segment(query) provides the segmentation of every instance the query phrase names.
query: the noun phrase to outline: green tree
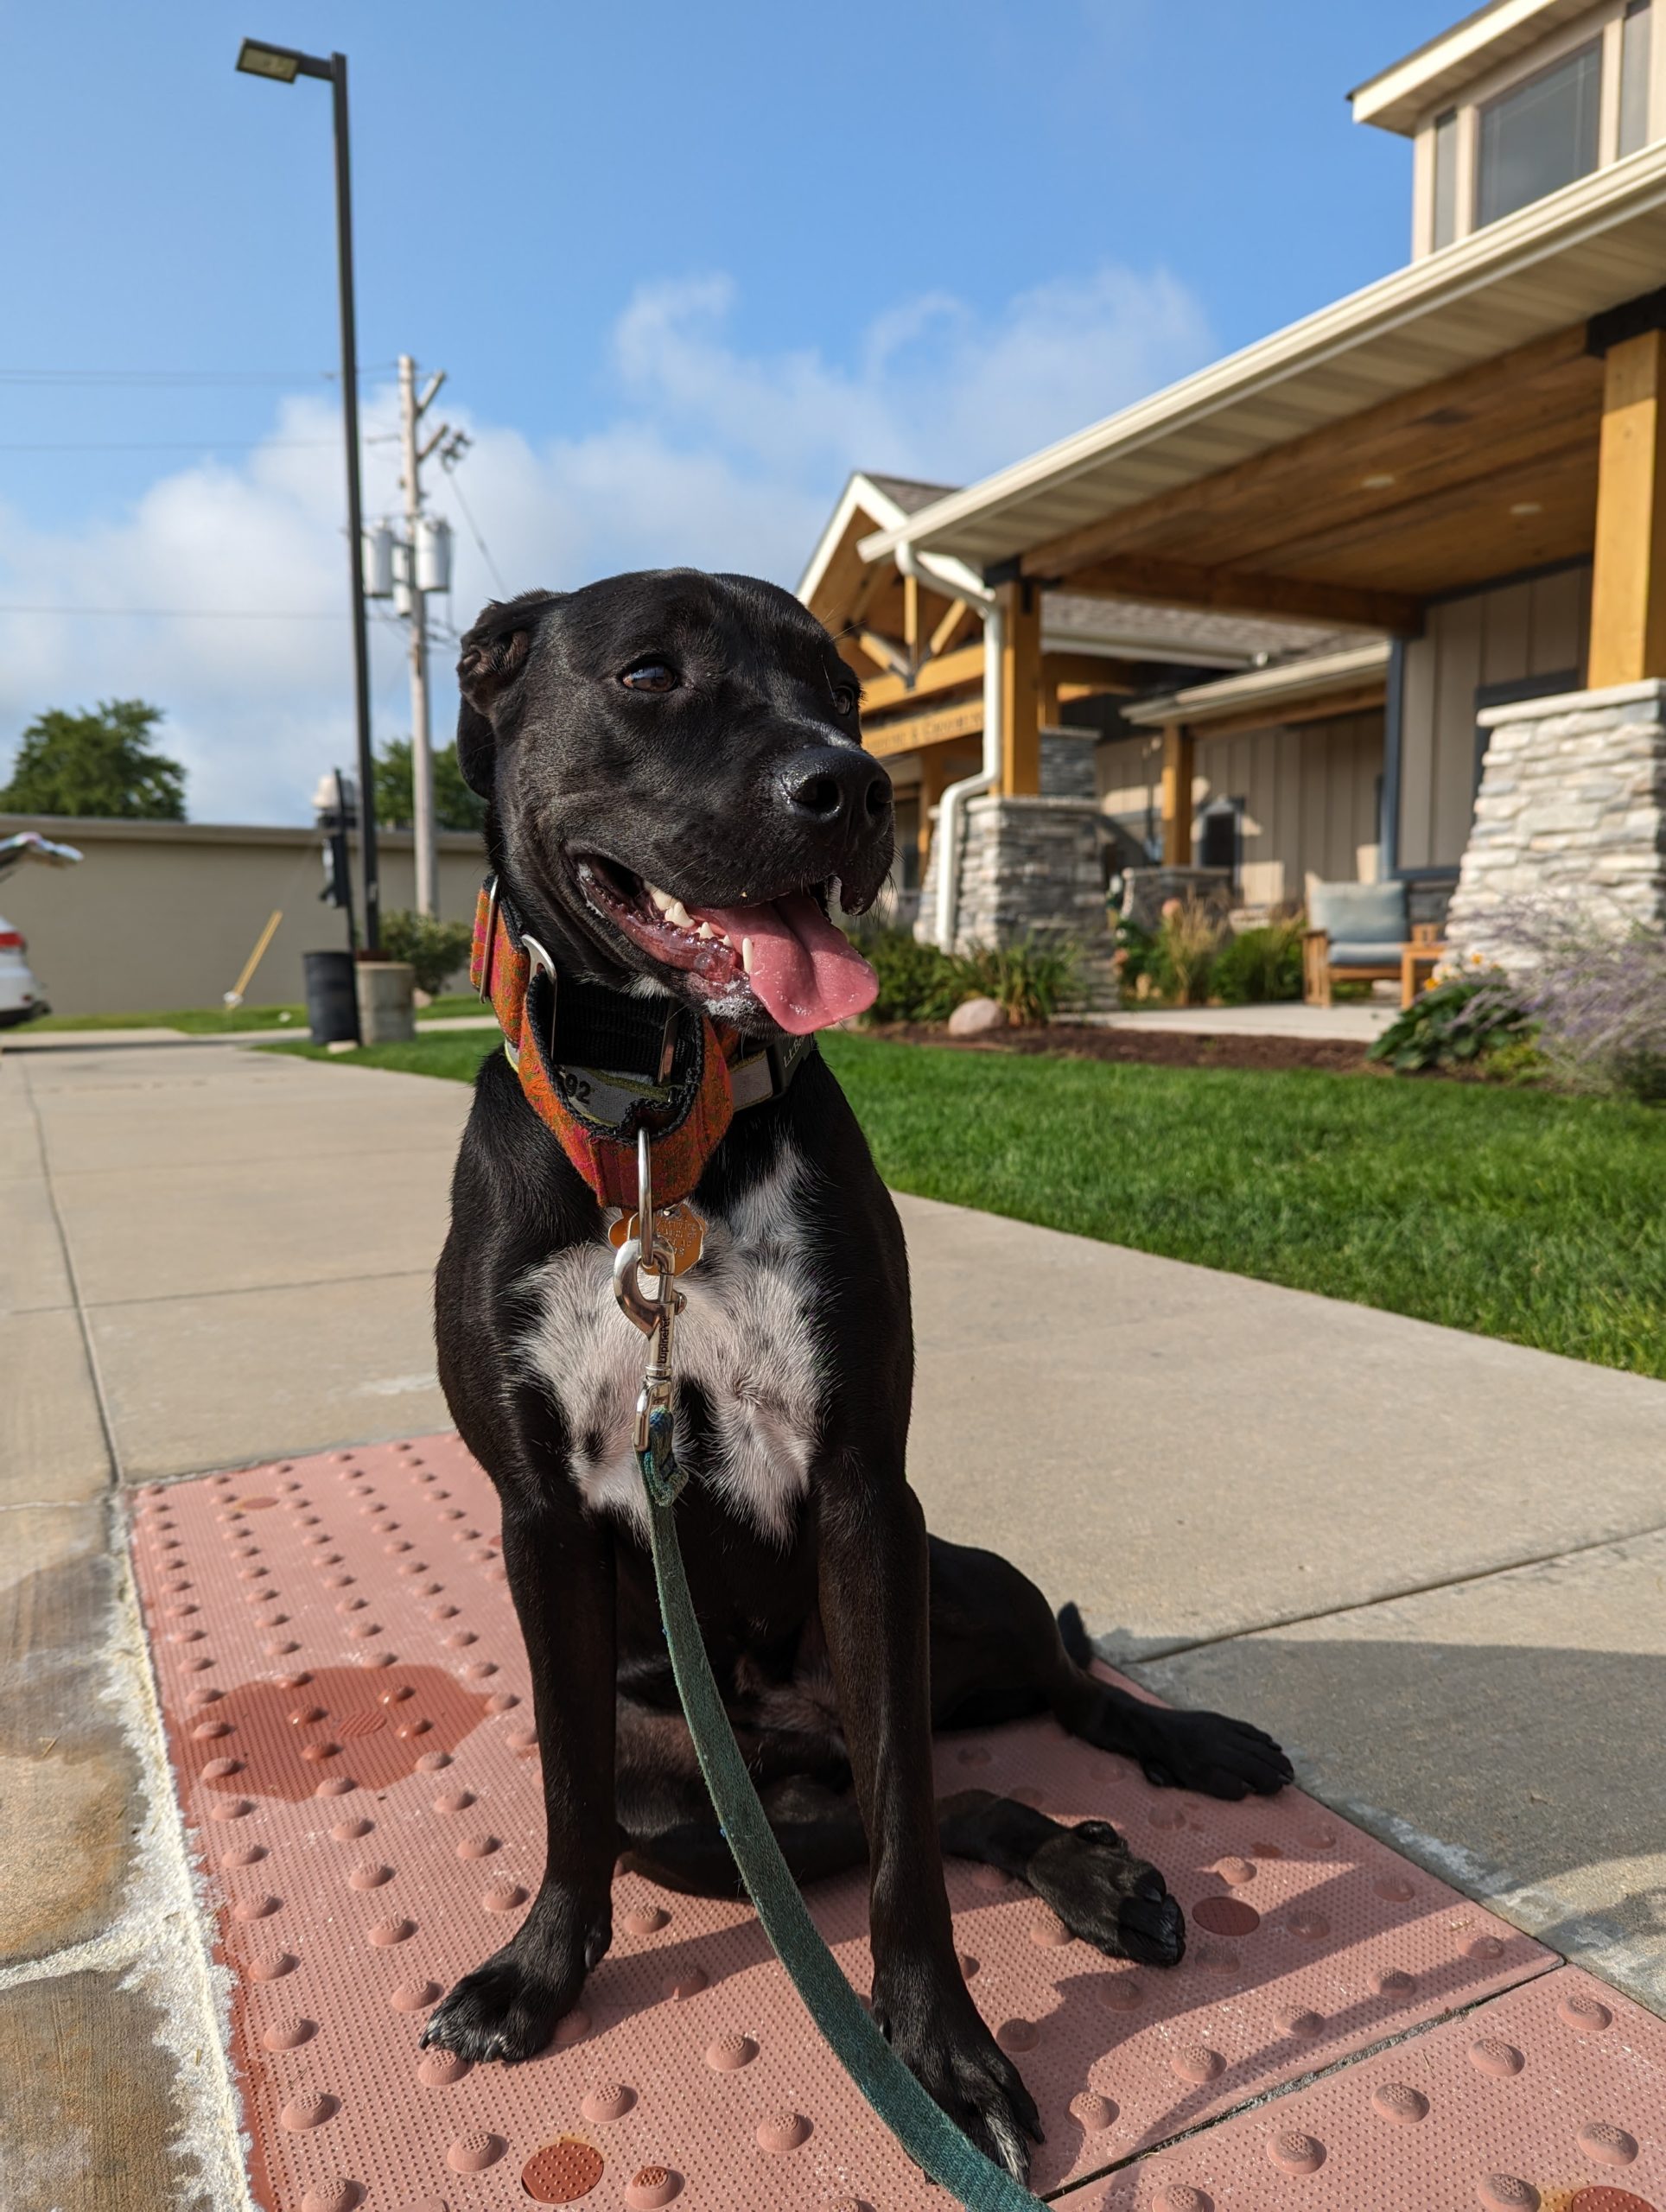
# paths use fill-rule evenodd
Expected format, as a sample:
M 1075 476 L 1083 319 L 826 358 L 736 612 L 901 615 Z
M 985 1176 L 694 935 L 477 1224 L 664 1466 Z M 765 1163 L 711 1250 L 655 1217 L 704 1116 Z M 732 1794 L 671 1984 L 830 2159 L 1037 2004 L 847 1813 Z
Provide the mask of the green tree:
M 185 820 L 185 771 L 181 765 L 153 748 L 149 740 L 163 711 L 140 699 L 103 701 L 93 713 L 48 709 L 24 730 L 8 783 L 0 791 L 0 810 L 20 813 L 100 818 Z
M 389 740 L 379 750 L 375 763 L 374 793 L 378 823 L 388 827 L 411 828 L 414 814 L 412 747 L 408 738 Z M 486 803 L 468 787 L 461 775 L 455 742 L 433 752 L 433 773 L 436 826 L 439 830 L 479 831 L 484 828 Z

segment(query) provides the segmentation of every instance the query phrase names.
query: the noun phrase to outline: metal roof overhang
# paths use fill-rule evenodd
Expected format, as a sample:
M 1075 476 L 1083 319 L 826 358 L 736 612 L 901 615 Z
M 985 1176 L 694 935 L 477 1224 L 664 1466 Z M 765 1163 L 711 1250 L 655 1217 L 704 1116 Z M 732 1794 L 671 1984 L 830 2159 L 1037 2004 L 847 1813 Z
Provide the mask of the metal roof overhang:
M 1000 566 L 1051 540 L 1230 467 L 1655 289 L 1666 276 L 1666 143 L 1656 143 L 1354 294 L 1130 408 L 862 540 L 864 560 L 884 557 L 906 538 L 922 550 L 957 556 L 984 569 Z
M 1212 721 L 1241 715 L 1250 709 L 1266 709 L 1269 724 L 1279 720 L 1277 710 L 1294 702 L 1319 699 L 1356 688 L 1385 676 L 1391 652 L 1388 640 L 1376 640 L 1359 646 L 1248 671 L 1123 705 L 1121 718 L 1136 727 L 1156 727 L 1176 721 L 1203 729 Z

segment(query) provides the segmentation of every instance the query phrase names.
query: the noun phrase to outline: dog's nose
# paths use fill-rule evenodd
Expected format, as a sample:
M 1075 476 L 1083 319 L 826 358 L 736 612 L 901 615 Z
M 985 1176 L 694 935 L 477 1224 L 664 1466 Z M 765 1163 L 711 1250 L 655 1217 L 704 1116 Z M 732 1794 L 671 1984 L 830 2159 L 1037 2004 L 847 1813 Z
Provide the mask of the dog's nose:
M 809 747 L 792 756 L 778 771 L 778 786 L 791 812 L 806 825 L 825 830 L 851 830 L 881 823 L 893 799 L 889 777 L 873 758 L 855 747 L 830 746 Z

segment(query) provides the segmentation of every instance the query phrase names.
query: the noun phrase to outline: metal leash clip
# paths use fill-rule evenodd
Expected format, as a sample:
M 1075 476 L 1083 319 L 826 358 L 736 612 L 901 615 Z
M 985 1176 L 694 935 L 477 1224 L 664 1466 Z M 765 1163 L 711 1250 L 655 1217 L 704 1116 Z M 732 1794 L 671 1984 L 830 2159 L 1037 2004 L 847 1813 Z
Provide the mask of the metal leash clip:
M 647 1338 L 643 1386 L 636 1405 L 633 1444 L 640 1471 L 655 1503 L 670 1504 L 687 1480 L 677 1463 L 673 1448 L 671 1363 L 675 1321 L 687 1300 L 676 1287 L 671 1250 L 659 1233 L 653 1210 L 650 1141 L 645 1128 L 639 1131 L 637 1236 L 626 1237 L 618 1247 L 613 1270 L 614 1292 L 624 1313 Z

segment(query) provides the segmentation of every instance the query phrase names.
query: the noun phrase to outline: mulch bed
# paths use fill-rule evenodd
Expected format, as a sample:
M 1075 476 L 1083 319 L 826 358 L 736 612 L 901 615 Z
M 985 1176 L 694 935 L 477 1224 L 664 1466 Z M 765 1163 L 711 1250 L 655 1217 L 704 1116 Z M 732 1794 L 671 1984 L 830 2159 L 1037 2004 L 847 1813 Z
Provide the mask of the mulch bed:
M 1368 1061 L 1366 1045 L 1349 1041 L 1255 1035 L 1218 1035 L 1059 1023 L 1043 1027 L 1014 1029 L 969 1039 L 951 1037 L 944 1027 L 915 1023 L 874 1025 L 864 1033 L 894 1040 L 961 1051 L 1077 1058 L 1135 1065 L 1270 1071 L 1302 1069 L 1379 1076 L 1388 1071 Z

